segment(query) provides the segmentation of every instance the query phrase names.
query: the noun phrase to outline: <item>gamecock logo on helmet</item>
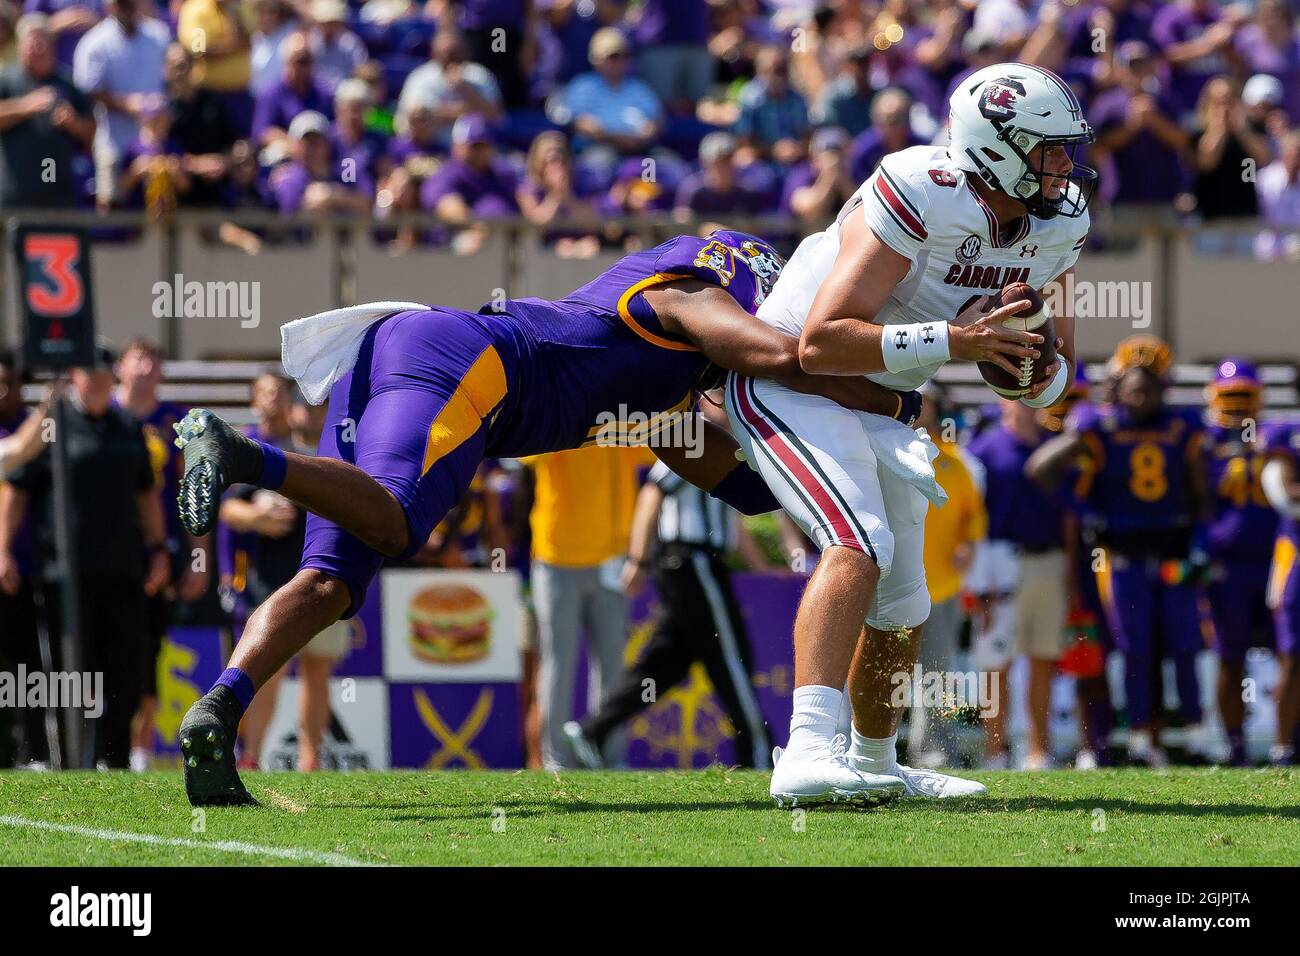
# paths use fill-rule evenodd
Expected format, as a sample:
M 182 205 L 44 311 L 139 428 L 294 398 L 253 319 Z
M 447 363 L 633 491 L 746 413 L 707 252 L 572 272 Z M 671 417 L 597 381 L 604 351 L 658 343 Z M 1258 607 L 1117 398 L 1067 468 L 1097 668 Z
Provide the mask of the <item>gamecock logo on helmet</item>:
M 1016 113 L 1015 107 L 1018 97 L 1027 94 L 1024 85 L 1018 81 L 1010 78 L 1000 78 L 989 83 L 982 92 L 980 103 L 980 111 L 986 118 L 1004 120 L 1013 117 Z

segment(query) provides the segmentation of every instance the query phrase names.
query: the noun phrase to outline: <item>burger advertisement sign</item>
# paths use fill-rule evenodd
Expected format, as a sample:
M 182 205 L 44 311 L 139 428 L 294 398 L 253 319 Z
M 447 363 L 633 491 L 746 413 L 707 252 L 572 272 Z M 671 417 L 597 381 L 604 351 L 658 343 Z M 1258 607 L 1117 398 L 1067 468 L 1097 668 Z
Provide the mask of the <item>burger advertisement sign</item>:
M 384 670 L 388 679 L 432 681 L 514 681 L 520 679 L 520 642 L 523 624 L 520 581 L 516 573 L 467 570 L 400 569 L 382 572 L 383 606 Z

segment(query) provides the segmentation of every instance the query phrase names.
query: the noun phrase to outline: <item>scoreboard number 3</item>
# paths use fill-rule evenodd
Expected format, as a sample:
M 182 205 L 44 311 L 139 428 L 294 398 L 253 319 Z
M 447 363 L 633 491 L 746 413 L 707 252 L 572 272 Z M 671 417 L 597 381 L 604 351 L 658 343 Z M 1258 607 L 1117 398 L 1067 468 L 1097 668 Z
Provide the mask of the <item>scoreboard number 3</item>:
M 23 253 L 28 266 L 25 293 L 30 308 L 38 314 L 51 318 L 67 317 L 81 311 L 85 303 L 85 286 L 78 267 L 81 257 L 81 242 L 78 236 L 70 234 L 30 233 L 24 237 Z

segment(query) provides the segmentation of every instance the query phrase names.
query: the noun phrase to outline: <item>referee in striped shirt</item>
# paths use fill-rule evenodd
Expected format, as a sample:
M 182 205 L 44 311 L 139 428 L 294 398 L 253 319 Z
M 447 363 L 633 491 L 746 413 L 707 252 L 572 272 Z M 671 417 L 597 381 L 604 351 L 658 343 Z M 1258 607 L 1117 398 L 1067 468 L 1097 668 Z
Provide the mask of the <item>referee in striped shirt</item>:
M 638 497 L 622 584 L 629 597 L 641 591 L 648 571 L 654 579 L 662 610 L 653 633 L 638 663 L 615 684 L 597 712 L 563 727 L 580 765 L 593 769 L 602 766 L 600 754 L 606 737 L 687 676 L 694 661 L 701 662 L 735 729 L 735 762 L 744 767 L 770 768 L 771 741 L 761 715 L 751 679 L 751 650 L 723 556 L 734 543 L 737 517 L 727 505 L 685 481 L 660 462 L 653 467 Z

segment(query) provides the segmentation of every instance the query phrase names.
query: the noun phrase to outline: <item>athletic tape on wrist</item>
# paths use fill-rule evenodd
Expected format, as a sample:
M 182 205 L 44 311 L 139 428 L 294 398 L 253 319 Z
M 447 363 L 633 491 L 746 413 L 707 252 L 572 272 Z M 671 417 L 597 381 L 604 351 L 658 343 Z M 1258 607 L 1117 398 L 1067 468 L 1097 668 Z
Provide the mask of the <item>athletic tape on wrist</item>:
M 882 340 L 882 354 L 886 370 L 890 372 L 900 372 L 931 365 L 940 364 L 950 359 L 947 322 L 928 322 L 885 327 Z

